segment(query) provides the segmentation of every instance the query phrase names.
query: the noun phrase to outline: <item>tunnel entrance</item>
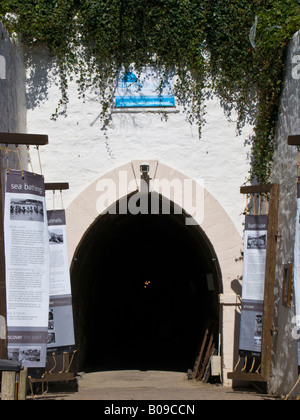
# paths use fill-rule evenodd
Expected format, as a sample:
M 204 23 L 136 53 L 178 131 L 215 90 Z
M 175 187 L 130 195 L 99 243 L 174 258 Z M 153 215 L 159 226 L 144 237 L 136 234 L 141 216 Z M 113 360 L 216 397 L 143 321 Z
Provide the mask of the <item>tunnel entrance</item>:
M 185 214 L 174 214 L 174 206 L 171 202 L 171 214 L 137 215 L 106 214 L 99 217 L 86 233 L 76 251 L 71 269 L 75 330 L 78 353 L 78 370 L 117 370 L 125 369 L 186 371 L 193 368 L 205 330 L 210 320 L 219 321 L 218 294 L 222 293 L 219 265 L 211 243 L 199 226 L 185 226 Z

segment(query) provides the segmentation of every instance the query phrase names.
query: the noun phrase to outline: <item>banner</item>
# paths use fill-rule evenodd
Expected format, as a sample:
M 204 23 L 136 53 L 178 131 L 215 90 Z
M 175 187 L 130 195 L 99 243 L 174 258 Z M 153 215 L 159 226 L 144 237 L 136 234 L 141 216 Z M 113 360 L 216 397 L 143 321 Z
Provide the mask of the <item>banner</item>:
M 173 88 L 171 80 L 166 80 L 162 87 L 161 84 L 161 77 L 155 69 L 147 68 L 140 74 L 138 75 L 132 72 L 120 73 L 117 83 L 117 87 L 115 95 L 115 108 L 160 107 L 175 107 L 175 98 L 173 92 Z
M 297 213 L 295 235 L 294 260 L 294 280 L 295 300 L 296 320 L 296 324 L 297 332 L 296 337 L 298 341 L 297 347 L 298 351 L 298 365 L 300 368 L 300 308 L 300 182 L 300 178 L 298 178 L 297 191 Z
M 240 334 L 240 354 L 243 356 L 250 356 L 259 358 L 261 356 L 262 340 L 262 332 L 264 308 L 265 275 L 266 263 L 267 236 L 268 230 L 268 216 L 264 215 L 255 216 L 253 215 L 247 215 L 244 237 L 244 264 L 243 277 L 242 300 L 242 308 Z
M 10 170 L 7 175 L 6 186 L 4 224 L 6 276 L 8 359 L 22 362 L 23 366 L 31 368 L 45 367 L 46 363 L 49 303 L 49 251 L 48 230 L 46 216 L 46 210 L 44 180 L 42 176 L 20 171 Z
M 47 211 L 48 219 L 49 238 L 50 250 L 50 298 L 49 319 L 48 342 L 48 352 L 62 353 L 74 350 L 75 343 L 73 317 L 71 288 L 67 245 L 66 224 L 65 210 Z

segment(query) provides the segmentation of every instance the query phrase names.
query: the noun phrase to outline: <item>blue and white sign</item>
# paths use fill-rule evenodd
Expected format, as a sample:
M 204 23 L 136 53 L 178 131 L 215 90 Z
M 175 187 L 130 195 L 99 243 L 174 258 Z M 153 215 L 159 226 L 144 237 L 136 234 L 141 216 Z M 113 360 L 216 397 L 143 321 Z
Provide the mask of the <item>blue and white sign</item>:
M 134 71 L 126 72 L 120 72 L 117 83 L 117 87 L 115 97 L 115 108 L 121 108 L 158 107 L 175 107 L 175 98 L 173 92 L 173 86 L 172 81 L 168 80 L 162 83 L 161 77 L 156 70 L 148 68 L 144 70 L 141 74 L 135 73 Z

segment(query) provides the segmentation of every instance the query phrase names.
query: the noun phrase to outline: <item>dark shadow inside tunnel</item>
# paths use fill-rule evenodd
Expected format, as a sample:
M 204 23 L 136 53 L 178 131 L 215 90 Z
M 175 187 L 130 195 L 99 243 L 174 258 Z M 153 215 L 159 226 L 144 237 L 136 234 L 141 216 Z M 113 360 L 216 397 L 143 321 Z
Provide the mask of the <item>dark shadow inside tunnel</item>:
M 78 351 L 78 370 L 106 370 L 125 369 L 186 371 L 193 368 L 206 327 L 211 319 L 219 321 L 218 294 L 222 292 L 218 263 L 211 244 L 199 226 L 185 226 L 185 214 L 132 215 L 106 214 L 99 217 L 84 236 L 76 251 L 71 269 L 72 289 L 76 339 Z M 170 211 L 174 213 L 174 205 Z

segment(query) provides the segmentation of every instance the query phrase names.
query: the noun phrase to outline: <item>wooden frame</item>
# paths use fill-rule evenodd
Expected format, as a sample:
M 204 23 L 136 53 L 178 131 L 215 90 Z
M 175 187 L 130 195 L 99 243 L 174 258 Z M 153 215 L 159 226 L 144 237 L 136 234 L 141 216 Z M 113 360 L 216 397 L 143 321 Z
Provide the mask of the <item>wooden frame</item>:
M 1 160 L 0 162 L 0 318 L 1 316 L 6 324 L 6 319 L 7 315 L 6 310 L 6 294 L 5 271 L 5 261 L 4 242 L 3 209 L 3 194 L 2 177 L 2 173 Z M 48 135 L 30 134 L 4 133 L 0 133 L 0 144 L 11 145 L 25 145 L 29 146 L 31 145 L 40 146 L 48 144 Z M 7 359 L 7 340 L 0 336 L 0 359 Z
M 33 145 L 38 146 L 47 145 L 48 143 L 48 136 L 46 135 L 32 134 L 27 134 L 5 133 L 0 133 L 0 144 L 15 145 Z
M 264 306 L 264 316 L 262 336 L 262 343 L 261 366 L 260 373 L 249 373 L 245 371 L 235 371 L 228 374 L 228 378 L 232 380 L 236 380 L 254 382 L 268 382 L 271 375 L 271 358 L 273 339 L 273 329 L 274 311 L 275 299 L 274 295 L 276 263 L 278 232 L 278 220 L 279 198 L 279 184 L 268 184 L 266 185 L 262 185 L 245 187 L 241 187 L 241 193 L 246 194 L 269 193 L 269 222 L 267 242 L 266 268 L 265 283 Z
M 69 183 L 45 183 L 45 190 L 48 191 L 58 191 L 69 190 Z
M 288 145 L 293 146 L 300 146 L 300 135 L 290 135 L 287 140 L 288 144 Z
M 266 184 L 264 185 L 248 186 L 244 186 L 240 188 L 240 193 L 243 194 L 253 194 L 266 193 L 270 193 L 273 187 L 273 184 Z

